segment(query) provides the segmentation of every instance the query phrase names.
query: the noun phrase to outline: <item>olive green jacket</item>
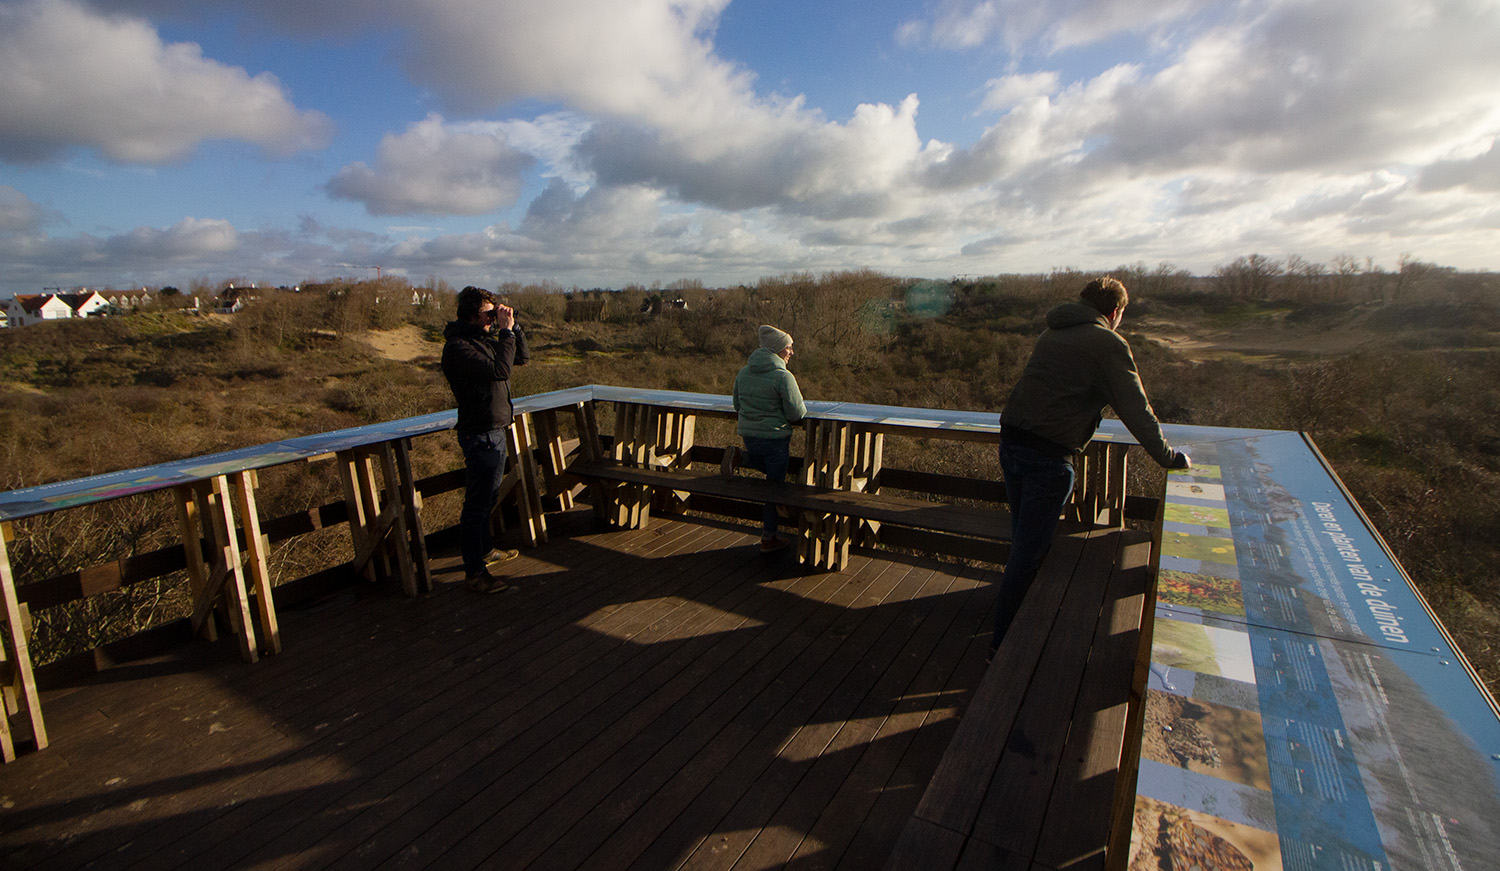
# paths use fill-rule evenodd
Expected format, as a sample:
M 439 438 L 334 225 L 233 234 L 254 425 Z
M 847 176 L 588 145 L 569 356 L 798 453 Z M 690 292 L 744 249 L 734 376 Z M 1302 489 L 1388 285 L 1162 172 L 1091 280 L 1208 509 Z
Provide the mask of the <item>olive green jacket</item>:
M 1164 468 L 1172 465 L 1174 452 L 1165 440 L 1158 420 L 1145 393 L 1128 342 L 1111 328 L 1106 317 L 1084 302 L 1068 302 L 1051 309 L 1046 318 L 1047 330 L 1039 337 L 1031 357 L 1002 411 L 1002 423 L 1075 451 L 1087 445 L 1101 421 L 1103 408 L 1108 404 L 1151 457 Z

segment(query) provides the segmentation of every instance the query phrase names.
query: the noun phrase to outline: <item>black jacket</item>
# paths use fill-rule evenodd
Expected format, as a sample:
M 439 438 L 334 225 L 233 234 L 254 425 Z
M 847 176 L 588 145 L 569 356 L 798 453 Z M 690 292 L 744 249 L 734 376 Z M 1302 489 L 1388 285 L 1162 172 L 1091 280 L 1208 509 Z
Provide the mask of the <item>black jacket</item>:
M 500 330 L 491 336 L 478 325 L 461 321 L 447 323 L 444 332 L 446 340 L 441 359 L 441 367 L 457 402 L 457 432 L 485 432 L 506 427 L 511 423 L 514 414 L 508 381 L 514 365 L 524 365 L 530 358 L 523 332 L 518 325 L 511 330 Z

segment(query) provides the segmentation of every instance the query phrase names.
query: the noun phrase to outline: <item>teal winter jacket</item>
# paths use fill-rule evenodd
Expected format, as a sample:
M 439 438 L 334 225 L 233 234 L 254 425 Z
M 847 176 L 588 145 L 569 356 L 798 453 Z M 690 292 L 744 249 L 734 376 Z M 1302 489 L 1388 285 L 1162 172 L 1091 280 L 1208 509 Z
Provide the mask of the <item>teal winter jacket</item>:
M 738 417 L 738 435 L 771 439 L 791 437 L 791 424 L 801 420 L 806 414 L 806 407 L 795 378 L 778 355 L 764 348 L 759 348 L 750 355 L 747 365 L 741 369 L 735 379 L 733 390 L 733 404 Z

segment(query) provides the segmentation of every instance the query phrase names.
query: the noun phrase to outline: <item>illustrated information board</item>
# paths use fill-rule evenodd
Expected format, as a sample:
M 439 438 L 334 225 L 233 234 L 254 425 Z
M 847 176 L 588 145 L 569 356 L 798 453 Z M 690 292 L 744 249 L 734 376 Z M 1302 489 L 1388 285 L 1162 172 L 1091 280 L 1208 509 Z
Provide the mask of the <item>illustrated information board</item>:
M 1131 871 L 1167 868 L 1255 869 L 1476 870 L 1500 868 L 1500 719 L 1402 573 L 1310 446 L 1295 432 L 1192 445 L 1194 468 L 1169 476 L 1156 616 L 1130 859 Z

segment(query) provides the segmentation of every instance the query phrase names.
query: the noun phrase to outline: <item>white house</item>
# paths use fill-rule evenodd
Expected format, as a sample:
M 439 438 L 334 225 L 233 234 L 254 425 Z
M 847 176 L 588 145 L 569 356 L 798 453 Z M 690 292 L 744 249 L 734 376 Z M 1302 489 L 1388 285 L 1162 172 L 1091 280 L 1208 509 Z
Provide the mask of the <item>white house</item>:
M 97 292 L 110 304 L 121 309 L 129 309 L 133 310 L 154 303 L 151 294 L 144 288 L 137 290 L 122 291 L 118 290 L 109 290 Z
M 109 308 L 109 301 L 97 291 L 84 290 L 77 293 L 62 294 L 56 295 L 72 309 L 74 317 L 89 317 Z
M 14 297 L 10 302 L 7 310 L 11 326 L 23 326 L 47 320 L 67 319 L 75 316 L 73 307 L 54 294 L 22 294 Z

